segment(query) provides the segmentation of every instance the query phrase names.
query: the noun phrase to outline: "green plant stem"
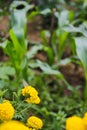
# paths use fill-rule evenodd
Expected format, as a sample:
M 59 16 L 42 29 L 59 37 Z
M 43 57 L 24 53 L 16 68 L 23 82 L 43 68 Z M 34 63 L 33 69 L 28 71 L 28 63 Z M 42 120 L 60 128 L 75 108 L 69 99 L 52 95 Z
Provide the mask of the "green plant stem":
M 85 81 L 86 79 L 85 83 L 84 94 L 85 95 L 83 95 L 86 102 L 87 100 L 87 73 L 85 71 Z
M 49 41 L 49 45 L 52 46 L 52 43 L 51 43 L 54 30 L 54 28 L 55 16 L 54 18 L 55 14 L 54 16 L 55 11 L 53 9 L 51 21 L 50 33 L 51 35 Z
M 32 105 L 33 104 L 29 105 L 25 108 L 21 110 L 18 114 L 19 114 L 25 111 L 32 106 Z

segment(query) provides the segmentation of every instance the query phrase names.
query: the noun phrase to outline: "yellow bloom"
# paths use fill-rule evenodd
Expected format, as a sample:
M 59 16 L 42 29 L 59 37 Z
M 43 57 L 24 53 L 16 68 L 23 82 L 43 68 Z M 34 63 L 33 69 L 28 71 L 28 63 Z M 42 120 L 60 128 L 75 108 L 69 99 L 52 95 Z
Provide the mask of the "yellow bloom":
M 1 124 L 0 125 L 0 130 L 31 130 L 29 128 L 20 122 L 18 121 L 12 120 L 10 121 L 5 122 Z
M 38 93 L 36 89 L 31 86 L 26 86 L 26 87 L 22 89 L 22 95 L 26 97 L 25 101 L 29 103 L 33 103 L 38 104 L 40 103 L 40 98 L 38 97 Z
M 84 115 L 83 120 L 84 125 L 86 130 L 87 130 L 87 111 Z
M 33 116 L 32 116 L 28 118 L 27 123 L 28 127 L 31 128 L 36 129 L 37 130 L 42 128 L 43 124 L 42 120 L 40 118 Z
M 73 116 L 68 118 L 67 117 L 66 124 L 66 130 L 85 130 L 85 129 L 82 118 L 81 118 L 77 116 Z
M 10 102 L 6 100 L 4 102 L 0 104 L 0 120 L 4 121 L 9 120 L 11 120 L 13 117 L 14 113 L 14 109 Z

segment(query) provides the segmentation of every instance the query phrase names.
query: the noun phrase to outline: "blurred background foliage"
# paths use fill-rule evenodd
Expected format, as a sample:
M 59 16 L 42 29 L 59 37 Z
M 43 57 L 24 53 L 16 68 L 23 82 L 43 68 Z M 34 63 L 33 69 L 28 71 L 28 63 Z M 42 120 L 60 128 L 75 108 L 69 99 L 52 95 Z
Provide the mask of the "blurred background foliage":
M 7 59 L 1 58 L 0 63 L 0 98 L 12 99 L 12 93 L 19 92 L 21 87 L 23 87 L 23 80 L 27 81 L 28 84 L 34 86 L 39 92 L 41 98 L 41 102 L 39 106 L 32 106 L 31 113 L 35 110 L 37 115 L 38 115 L 43 119 L 44 123 L 44 130 L 65 130 L 65 121 L 67 117 L 77 114 L 77 115 L 82 116 L 87 110 L 87 62 L 86 58 L 87 54 L 87 47 L 86 43 L 87 37 L 87 0 L 45 0 L 47 1 L 41 0 L 28 0 L 20 1 L 12 0 L 4 1 L 0 0 L 0 20 L 4 17 L 9 17 L 9 25 L 7 35 L 3 34 L 0 30 L 0 49 L 1 57 L 5 57 Z M 34 21 L 38 16 L 38 20 L 34 22 L 36 22 L 34 30 L 38 28 L 39 32 L 40 41 L 36 40 L 31 40 L 28 33 L 28 28 L 30 29 L 29 23 L 29 21 Z M 33 34 L 36 35 L 36 32 Z

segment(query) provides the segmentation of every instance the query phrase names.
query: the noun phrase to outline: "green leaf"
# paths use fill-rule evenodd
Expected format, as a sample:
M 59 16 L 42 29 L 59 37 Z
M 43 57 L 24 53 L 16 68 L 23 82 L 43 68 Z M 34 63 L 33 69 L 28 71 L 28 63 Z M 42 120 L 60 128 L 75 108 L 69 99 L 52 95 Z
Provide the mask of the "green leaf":
M 69 11 L 67 10 L 63 10 L 65 11 L 62 11 L 58 17 L 59 21 L 59 27 L 62 27 L 68 24 L 69 24 L 68 15 L 69 15 Z
M 51 47 L 47 46 L 43 46 L 43 50 L 47 53 L 48 63 L 51 64 L 53 63 L 54 59 L 54 53 Z
M 52 69 L 47 63 L 39 61 L 40 60 L 36 60 L 36 63 L 32 63 L 34 64 L 30 63 L 29 65 L 30 67 L 35 68 L 40 67 L 40 68 L 43 72 L 44 74 L 53 75 L 57 75 L 60 79 L 62 76 L 62 74 L 57 70 Z
M 28 59 L 30 59 L 34 57 L 36 53 L 40 50 L 42 50 L 43 46 L 41 45 L 38 45 L 34 46 L 28 51 L 26 55 Z
M 10 36 L 14 46 L 15 50 L 19 56 L 24 53 L 25 50 L 24 49 L 20 44 L 15 34 L 14 33 L 14 32 L 11 28 L 10 32 Z
M 24 26 L 26 26 L 27 19 L 26 18 L 27 11 L 33 8 L 34 6 L 33 5 L 29 5 L 27 2 L 23 1 L 15 1 L 11 4 L 10 8 L 11 18 L 11 23 L 12 27 L 16 26 L 14 27 L 18 27 L 22 28 L 20 27 L 24 28 Z M 23 7 L 19 9 L 18 7 L 21 6 Z
M 46 14 L 51 13 L 51 9 L 47 8 L 45 9 L 44 10 L 40 12 L 40 14 L 44 15 L 48 15 Z
M 26 24 L 27 26 L 27 11 L 33 8 L 34 6 L 35 5 L 30 5 L 26 2 L 22 1 L 15 1 L 11 4 L 10 9 L 10 14 L 11 12 L 10 18 L 11 22 L 10 20 L 12 29 L 14 32 L 14 33 L 16 36 L 19 42 L 22 46 L 25 50 L 27 46 L 27 39 L 26 41 L 27 33 L 26 27 L 27 29 Z
M 62 29 L 66 30 L 64 31 L 70 32 L 74 32 L 72 33 L 77 32 L 78 32 L 82 34 L 86 37 L 87 37 L 87 24 L 84 23 L 82 24 L 78 27 L 76 27 L 70 24 Z
M 62 80 L 62 82 L 63 80 L 65 84 L 67 88 L 67 89 L 73 92 L 77 91 L 70 85 L 68 83 L 64 78 L 61 72 L 57 70 L 55 70 L 50 66 L 46 63 L 44 62 L 42 62 L 38 60 L 35 60 L 37 61 L 33 63 L 29 63 L 29 67 L 33 68 L 37 68 L 38 66 L 43 72 L 43 74 L 52 75 L 56 75 L 56 77 Z
M 37 10 L 32 12 L 30 12 L 32 13 L 28 15 L 28 19 L 32 19 L 36 16 L 40 14 L 41 13 Z
M 7 40 L 2 43 L 0 43 L 0 47 L 4 49 L 4 47 L 5 49 L 8 43 L 8 40 Z
M 75 38 L 76 47 L 76 51 L 78 56 L 81 61 L 84 68 L 84 70 L 86 82 L 83 95 L 85 100 L 87 101 L 87 38 L 85 37 L 77 37 L 79 38 Z
M 7 82 L 5 80 L 1 79 L 0 80 L 0 90 L 5 87 Z
M 42 61 L 37 60 L 37 62 L 39 66 L 45 74 L 50 74 L 59 75 L 61 73 L 59 71 L 55 70 L 54 70 L 46 63 L 40 62 Z
M 42 30 L 40 33 L 40 36 L 42 40 L 42 42 L 45 46 L 46 44 L 47 46 L 48 40 L 50 37 L 50 32 L 46 30 Z
M 4 79 L 8 80 L 9 76 L 14 76 L 15 74 L 15 69 L 12 67 L 6 66 L 2 66 L 4 67 L 0 67 L 0 79 Z
M 77 54 L 83 65 L 86 72 L 87 74 L 87 38 L 85 37 L 77 37 L 79 38 L 75 38 L 76 50 Z

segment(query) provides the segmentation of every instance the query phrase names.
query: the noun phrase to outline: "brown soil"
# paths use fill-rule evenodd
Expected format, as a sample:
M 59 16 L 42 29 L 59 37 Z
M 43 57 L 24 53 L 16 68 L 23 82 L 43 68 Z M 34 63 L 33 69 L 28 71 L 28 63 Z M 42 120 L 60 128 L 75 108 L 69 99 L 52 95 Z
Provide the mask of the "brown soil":
M 27 25 L 28 35 L 28 39 L 31 41 L 37 42 L 41 42 L 40 33 L 41 29 L 40 25 L 41 21 L 41 18 L 38 16 L 36 16 L 33 20 L 29 20 L 28 24 Z
M 0 17 L 0 38 L 7 37 L 9 26 L 9 18 L 5 16 L 4 17 Z
M 9 22 L 9 18 L 5 16 L 4 17 L 0 17 L 0 41 L 1 43 L 3 38 L 7 38 L 8 36 L 9 24 L 8 20 Z M 8 58 L 5 56 L 1 48 L 0 49 L 0 61 L 3 61 L 1 60 L 6 61 L 7 61 Z
M 74 65 L 76 64 L 70 63 L 66 65 L 62 65 L 60 68 L 60 71 L 64 74 L 65 78 L 71 85 L 76 86 L 78 85 L 83 86 L 85 82 L 84 73 L 83 68 L 79 66 Z

